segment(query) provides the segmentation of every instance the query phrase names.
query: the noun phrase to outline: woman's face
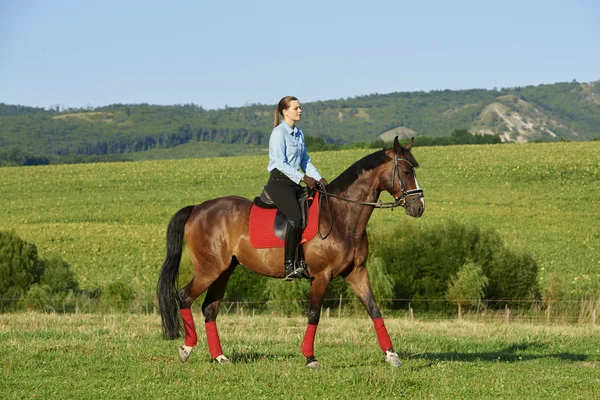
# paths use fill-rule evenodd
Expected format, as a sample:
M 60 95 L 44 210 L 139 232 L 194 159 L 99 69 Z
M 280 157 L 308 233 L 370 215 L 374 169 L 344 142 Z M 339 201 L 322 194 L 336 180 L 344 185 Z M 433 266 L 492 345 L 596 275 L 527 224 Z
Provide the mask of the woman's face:
M 294 100 L 292 101 L 291 101 L 288 108 L 284 110 L 283 109 L 283 114 L 284 118 L 288 119 L 294 122 L 300 120 L 302 111 L 299 101 L 295 100 Z

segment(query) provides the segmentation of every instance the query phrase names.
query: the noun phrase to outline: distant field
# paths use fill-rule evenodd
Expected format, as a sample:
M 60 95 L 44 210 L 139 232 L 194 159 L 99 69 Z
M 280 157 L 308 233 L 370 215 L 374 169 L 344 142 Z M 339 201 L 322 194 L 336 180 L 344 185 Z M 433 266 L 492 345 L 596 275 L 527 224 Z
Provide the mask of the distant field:
M 516 324 L 483 324 L 456 321 L 428 323 L 398 319 L 387 319 L 386 323 L 395 347 L 404 364 L 401 368 L 393 368 L 384 363 L 371 322 L 366 315 L 362 318 L 323 318 L 317 331 L 314 351 L 323 367 L 315 371 L 305 368 L 300 346 L 306 323 L 305 318 L 219 316 L 219 330 L 224 352 L 234 362 L 229 365 L 214 364 L 210 359 L 201 325 L 198 345 L 188 362 L 182 364 L 177 357 L 176 348 L 180 341 L 168 342 L 160 338 L 160 324 L 158 315 L 122 314 L 63 315 L 32 313 L 17 314 L 0 314 L 0 391 L 3 399 L 41 398 L 46 399 L 303 399 L 376 399 L 432 398 L 436 399 L 527 398 L 600 399 L 600 337 L 597 329 L 590 326 L 563 326 L 545 327 Z
M 135 161 L 148 160 L 158 160 L 179 159 L 209 157 L 225 157 L 245 155 L 261 155 L 268 154 L 268 149 L 254 145 L 240 144 L 233 144 L 211 143 L 198 141 L 194 141 L 176 147 L 168 148 L 156 148 L 142 152 L 130 153 L 125 155 Z
M 43 256 L 59 254 L 70 263 L 82 287 L 92 287 L 118 280 L 132 280 L 148 291 L 154 289 L 165 250 L 165 231 L 170 217 L 181 207 L 224 195 L 238 195 L 251 198 L 259 193 L 267 178 L 267 156 L 224 158 L 7 168 L 0 169 L 0 229 L 14 230 L 25 240 L 35 243 Z M 395 224 L 432 224 L 451 218 L 459 222 L 495 228 L 509 247 L 529 251 L 539 263 L 541 284 L 543 288 L 550 272 L 557 271 L 564 278 L 567 289 L 578 294 L 599 294 L 600 280 L 600 142 L 438 147 L 415 148 L 413 152 L 421 165 L 418 171 L 419 182 L 424 189 L 427 209 L 423 217 L 417 220 L 405 216 L 402 211 L 375 210 L 369 226 L 370 231 L 387 231 Z M 329 181 L 370 150 L 345 150 L 312 154 L 313 161 Z

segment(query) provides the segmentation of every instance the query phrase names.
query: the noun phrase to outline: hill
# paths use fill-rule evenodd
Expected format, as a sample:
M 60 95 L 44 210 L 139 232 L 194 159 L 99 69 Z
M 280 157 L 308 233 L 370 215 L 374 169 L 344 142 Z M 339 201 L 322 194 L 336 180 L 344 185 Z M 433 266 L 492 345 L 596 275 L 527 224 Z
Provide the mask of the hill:
M 301 126 L 308 135 L 321 138 L 327 143 L 345 145 L 361 142 L 386 141 L 396 135 L 434 138 L 448 136 L 456 129 L 466 129 L 473 133 L 498 134 L 506 142 L 557 141 L 585 141 L 600 138 L 600 82 L 580 83 L 574 82 L 489 90 L 480 89 L 453 91 L 408 92 L 370 95 L 344 99 L 303 103 L 304 115 Z M 271 129 L 274 105 L 253 104 L 244 107 L 207 110 L 194 104 L 168 106 L 143 104 L 132 105 L 118 104 L 86 109 L 47 109 L 0 104 L 0 158 L 8 158 L 9 153 L 32 157 L 32 165 L 40 156 L 65 162 L 144 159 L 157 157 L 161 152 L 145 153 L 153 149 L 170 149 L 169 158 L 176 158 L 180 146 L 196 142 L 207 142 L 225 145 L 218 151 L 224 155 L 253 154 L 266 147 Z M 218 156 L 210 146 L 193 146 L 195 157 Z M 228 145 L 238 145 L 228 151 Z

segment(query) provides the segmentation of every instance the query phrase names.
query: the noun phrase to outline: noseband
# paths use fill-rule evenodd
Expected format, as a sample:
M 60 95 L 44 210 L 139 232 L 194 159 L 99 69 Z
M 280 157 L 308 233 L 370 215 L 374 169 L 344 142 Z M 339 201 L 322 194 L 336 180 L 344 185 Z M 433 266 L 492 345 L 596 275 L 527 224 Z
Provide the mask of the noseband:
M 391 206 L 392 209 L 397 206 L 401 206 L 405 208 L 411 206 L 415 202 L 424 197 L 423 190 L 419 188 L 418 189 L 406 190 L 405 189 L 400 178 L 399 161 L 404 161 L 410 165 L 416 180 L 416 174 L 414 170 L 414 166 L 408 160 L 404 159 L 399 159 L 395 153 L 394 155 L 394 169 L 392 179 L 392 186 L 391 190 L 393 191 L 395 184 L 395 176 L 398 175 L 398 180 L 401 192 L 402 193 L 400 197 L 394 197 L 395 201 L 393 202 L 394 206 Z M 416 196 L 409 202 L 407 202 L 409 197 Z

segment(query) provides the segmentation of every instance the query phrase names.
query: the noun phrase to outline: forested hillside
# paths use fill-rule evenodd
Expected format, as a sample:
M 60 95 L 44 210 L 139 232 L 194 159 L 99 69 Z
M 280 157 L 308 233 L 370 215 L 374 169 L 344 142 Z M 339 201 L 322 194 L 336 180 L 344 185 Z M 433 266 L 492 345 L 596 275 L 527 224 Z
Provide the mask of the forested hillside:
M 499 135 L 503 141 L 525 142 L 529 141 L 594 140 L 600 138 L 600 82 L 581 83 L 575 82 L 490 90 L 478 89 L 457 91 L 405 92 L 370 95 L 344 99 L 303 103 L 304 114 L 301 126 L 307 135 L 322 139 L 327 144 L 347 145 L 359 142 L 369 143 L 379 140 L 391 140 L 395 135 L 437 138 L 451 135 L 457 129 L 464 129 L 470 132 Z M 19 160 L 18 164 L 42 164 L 51 160 L 61 162 L 144 159 L 145 153 L 153 149 L 173 149 L 198 142 L 211 142 L 226 146 L 219 154 L 205 153 L 200 145 L 195 147 L 197 156 L 249 154 L 266 147 L 271 129 L 274 106 L 258 104 L 235 108 L 208 110 L 193 104 L 168 106 L 143 104 L 130 105 L 116 104 L 94 108 L 68 109 L 47 109 L 0 104 L 0 160 Z

